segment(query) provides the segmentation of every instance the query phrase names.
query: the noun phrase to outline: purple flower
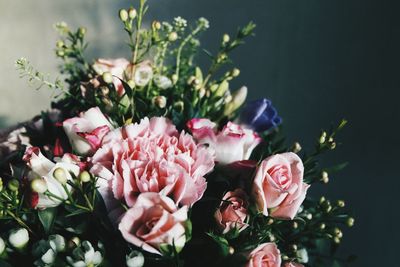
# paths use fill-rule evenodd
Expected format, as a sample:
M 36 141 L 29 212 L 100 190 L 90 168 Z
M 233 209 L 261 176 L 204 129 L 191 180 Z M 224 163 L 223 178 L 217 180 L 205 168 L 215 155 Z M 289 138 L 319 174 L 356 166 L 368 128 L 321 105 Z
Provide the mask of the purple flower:
M 240 123 L 258 132 L 263 132 L 273 128 L 279 125 L 283 121 L 278 115 L 277 111 L 272 105 L 271 101 L 265 98 L 257 100 L 253 101 L 246 104 L 241 113 L 239 119 Z

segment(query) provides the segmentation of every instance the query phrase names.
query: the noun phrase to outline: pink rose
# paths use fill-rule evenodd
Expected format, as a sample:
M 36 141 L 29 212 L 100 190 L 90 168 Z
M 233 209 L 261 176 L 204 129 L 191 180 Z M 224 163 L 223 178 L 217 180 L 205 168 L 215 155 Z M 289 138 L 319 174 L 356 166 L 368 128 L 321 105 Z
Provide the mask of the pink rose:
M 68 195 L 66 190 L 71 191 L 72 189 L 70 185 L 66 184 L 66 189 L 62 186 L 60 182 L 54 177 L 54 173 L 56 169 L 63 169 L 67 180 L 72 180 L 73 178 L 71 174 L 78 176 L 80 172 L 80 169 L 78 165 L 68 162 L 61 161 L 57 163 L 52 162 L 43 155 L 38 147 L 28 147 L 23 158 L 23 159 L 34 173 L 38 176 L 42 178 L 45 182 L 47 186 L 47 191 L 56 196 L 57 197 L 49 197 L 42 193 L 34 193 L 32 200 L 35 200 L 31 204 L 33 208 L 42 209 L 51 207 L 55 207 L 61 204 L 63 200 L 68 200 Z
M 271 156 L 264 160 L 260 165 L 256 173 L 253 184 L 253 196 L 256 202 L 257 207 L 266 217 L 269 213 L 268 210 L 270 210 L 270 216 L 278 218 L 289 219 L 293 219 L 297 213 L 300 206 L 304 200 L 309 186 L 303 182 L 303 177 L 304 167 L 300 158 L 295 153 L 289 152 Z
M 171 199 L 157 193 L 149 192 L 139 195 L 135 204 L 124 214 L 118 227 L 126 241 L 148 252 L 161 255 L 160 246 L 165 245 L 173 245 L 178 249 L 182 248 L 186 241 L 184 224 L 187 219 L 187 214 L 188 210 L 186 205 L 179 210 Z
M 265 243 L 260 245 L 249 254 L 249 259 L 247 264 L 246 267 L 280 267 L 281 265 L 281 257 L 280 252 L 275 243 Z
M 215 218 L 219 226 L 225 235 L 227 233 L 232 229 L 236 229 L 240 232 L 247 228 L 249 224 L 245 223 L 247 217 L 248 197 L 246 193 L 241 189 L 237 189 L 234 191 L 227 192 L 224 196 L 220 206 L 215 213 Z
M 249 159 L 253 150 L 262 140 L 257 134 L 251 130 L 243 128 L 235 123 L 228 122 L 222 130 L 218 132 L 216 129 L 216 124 L 206 119 L 192 119 L 187 124 L 188 127 L 197 141 L 201 144 L 206 144 L 212 148 L 215 152 L 217 162 L 221 164 L 228 164 L 236 161 L 247 160 Z
M 191 135 L 177 131 L 175 127 L 168 119 L 161 117 L 154 117 L 150 119 L 144 117 L 139 124 L 132 124 L 112 131 L 104 138 L 102 147 L 93 155 L 91 172 L 99 177 L 99 190 L 104 198 L 109 211 L 121 205 L 113 205 L 114 200 L 123 200 L 129 207 L 133 206 L 139 194 L 143 192 L 157 192 L 162 195 L 171 197 L 177 204 L 192 205 L 202 197 L 207 185 L 204 176 L 214 169 L 214 157 L 206 147 L 197 145 Z
M 63 127 L 65 132 L 68 137 L 72 147 L 79 155 L 88 155 L 94 153 L 100 146 L 103 138 L 112 128 L 111 124 L 103 114 L 98 107 L 94 107 L 80 114 L 79 117 L 76 117 L 68 119 L 63 122 Z
M 114 76 L 113 81 L 114 86 L 117 91 L 118 95 L 120 96 L 124 95 L 125 91 L 121 81 L 120 80 L 120 79 L 124 79 L 124 74 L 125 70 L 129 67 L 130 63 L 129 61 L 123 58 L 119 58 L 117 59 L 98 59 L 93 66 L 94 69 L 98 75 L 102 75 L 104 72 L 108 72 L 112 74 Z
M 291 262 L 287 262 L 282 266 L 287 267 L 304 267 L 304 265 L 300 264 L 301 263 Z

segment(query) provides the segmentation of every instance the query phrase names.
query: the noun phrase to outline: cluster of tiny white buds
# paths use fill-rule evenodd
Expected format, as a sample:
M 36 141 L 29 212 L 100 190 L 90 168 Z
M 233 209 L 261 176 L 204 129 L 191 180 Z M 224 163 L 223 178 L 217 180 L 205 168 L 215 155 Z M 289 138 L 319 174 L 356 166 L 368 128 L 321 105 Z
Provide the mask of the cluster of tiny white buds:
M 174 23 L 175 27 L 179 28 L 183 28 L 187 27 L 187 20 L 186 20 L 183 18 L 179 16 L 175 18 L 174 19 Z
M 210 25 L 208 20 L 206 18 L 202 17 L 200 18 L 199 19 L 199 23 L 206 29 L 208 29 Z

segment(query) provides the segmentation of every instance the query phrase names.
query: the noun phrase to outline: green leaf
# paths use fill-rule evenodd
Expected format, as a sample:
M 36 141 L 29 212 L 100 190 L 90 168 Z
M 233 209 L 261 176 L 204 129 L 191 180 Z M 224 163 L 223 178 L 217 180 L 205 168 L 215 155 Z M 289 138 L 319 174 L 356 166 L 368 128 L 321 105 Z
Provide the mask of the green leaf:
M 55 220 L 57 212 L 57 208 L 49 208 L 42 210 L 38 211 L 38 215 L 39 219 L 43 226 L 44 230 L 47 233 L 45 234 L 49 234 L 51 230 Z

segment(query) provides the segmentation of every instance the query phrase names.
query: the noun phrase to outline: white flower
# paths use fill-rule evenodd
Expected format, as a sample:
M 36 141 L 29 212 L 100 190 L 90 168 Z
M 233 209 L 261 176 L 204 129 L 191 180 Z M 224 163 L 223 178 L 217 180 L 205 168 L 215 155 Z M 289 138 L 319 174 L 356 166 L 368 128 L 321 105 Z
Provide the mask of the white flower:
M 136 85 L 141 87 L 145 86 L 152 80 L 153 76 L 153 72 L 152 68 L 148 62 L 144 62 L 144 63 L 139 64 L 136 68 L 134 76 L 134 81 Z
M 4 240 L 0 237 L 0 256 L 5 250 L 5 244 Z
M 144 266 L 144 261 L 145 261 L 144 257 L 142 253 L 138 251 L 133 251 L 128 255 L 126 257 L 126 261 L 127 267 L 140 267 Z
M 297 258 L 298 256 L 298 261 L 301 263 L 308 263 L 309 259 L 307 250 L 305 248 L 301 248 L 303 249 L 299 249 L 296 253 Z
M 157 87 L 164 90 L 169 88 L 172 87 L 172 81 L 168 77 L 159 75 L 155 75 L 153 80 Z
M 66 244 L 64 237 L 60 235 L 56 234 L 49 237 L 49 242 L 50 246 L 54 251 L 58 252 L 62 252 L 65 250 Z
M 83 241 L 81 245 L 73 251 L 74 258 L 67 256 L 67 260 L 70 266 L 75 267 L 94 267 L 99 266 L 102 262 L 103 258 L 100 252 L 99 251 L 95 251 L 93 247 L 89 241 Z
M 51 249 L 51 248 L 47 250 L 46 253 L 43 254 L 41 258 L 40 258 L 43 263 L 46 264 L 50 264 L 54 263 L 54 262 L 56 258 L 56 254 L 53 249 Z
M 20 249 L 22 248 L 28 243 L 29 239 L 29 235 L 28 231 L 24 228 L 20 228 L 16 230 L 14 230 L 12 231 L 9 236 L 9 243 L 14 247 Z

